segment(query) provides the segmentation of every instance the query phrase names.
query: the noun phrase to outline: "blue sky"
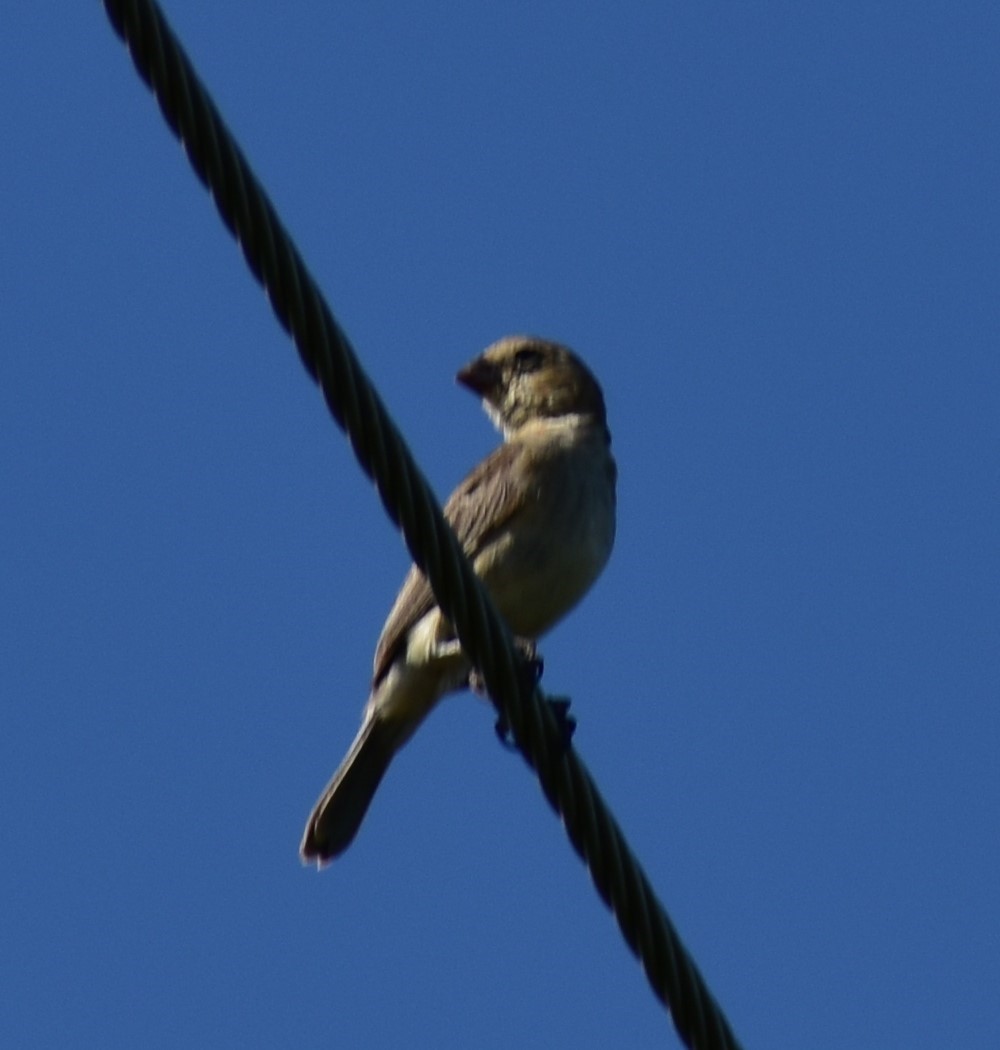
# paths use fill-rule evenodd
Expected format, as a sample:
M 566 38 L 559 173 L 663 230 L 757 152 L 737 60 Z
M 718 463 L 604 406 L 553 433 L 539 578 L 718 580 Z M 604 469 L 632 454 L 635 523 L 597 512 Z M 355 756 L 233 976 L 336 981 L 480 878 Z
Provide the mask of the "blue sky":
M 165 9 L 437 491 L 443 496 L 497 439 L 453 372 L 498 335 L 528 330 L 573 344 L 603 380 L 620 471 L 618 542 L 609 569 L 583 605 L 543 643 L 546 689 L 573 696 L 578 747 L 732 1024 L 746 1046 L 994 1046 L 1000 1036 L 1000 835 L 1000 306 L 999 12 L 995 4 L 419 4 L 244 3 L 235 22 L 231 5 L 174 0 Z M 496 745 L 489 708 L 466 695 L 444 704 L 396 762 L 350 854 L 320 875 L 300 867 L 296 850 L 305 815 L 356 729 L 378 631 L 408 562 L 402 545 L 97 4 L 12 8 L 0 44 L 2 346 L 0 682 L 0 1044 L 12 1046 L 655 1046 L 680 1044 L 523 763 Z

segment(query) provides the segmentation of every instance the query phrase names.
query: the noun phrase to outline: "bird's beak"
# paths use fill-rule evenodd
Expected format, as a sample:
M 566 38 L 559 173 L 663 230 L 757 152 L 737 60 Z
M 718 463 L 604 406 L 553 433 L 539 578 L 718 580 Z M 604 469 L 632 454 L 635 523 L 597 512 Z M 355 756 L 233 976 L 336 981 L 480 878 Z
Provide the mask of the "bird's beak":
M 481 397 L 485 397 L 490 391 L 495 390 L 499 379 L 499 371 L 495 365 L 480 357 L 475 359 L 458 371 L 456 378 L 458 382 Z

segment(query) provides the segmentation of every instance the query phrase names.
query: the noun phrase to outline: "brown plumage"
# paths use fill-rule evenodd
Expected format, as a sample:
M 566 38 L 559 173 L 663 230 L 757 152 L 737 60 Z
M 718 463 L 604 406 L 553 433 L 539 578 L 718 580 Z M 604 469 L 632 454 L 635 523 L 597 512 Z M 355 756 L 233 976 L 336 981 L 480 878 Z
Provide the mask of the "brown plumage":
M 606 564 L 614 540 L 616 475 L 601 389 L 587 367 L 565 346 L 530 337 L 510 337 L 494 344 L 457 374 L 459 381 L 477 394 L 506 440 L 464 479 L 443 508 L 463 548 L 515 635 L 534 641 L 570 610 L 589 588 Z M 440 698 L 467 685 L 471 668 L 421 571 L 412 567 L 390 612 L 376 647 L 372 685 L 359 733 L 310 816 L 301 847 L 302 859 L 320 864 L 340 854 L 352 841 L 392 758 Z

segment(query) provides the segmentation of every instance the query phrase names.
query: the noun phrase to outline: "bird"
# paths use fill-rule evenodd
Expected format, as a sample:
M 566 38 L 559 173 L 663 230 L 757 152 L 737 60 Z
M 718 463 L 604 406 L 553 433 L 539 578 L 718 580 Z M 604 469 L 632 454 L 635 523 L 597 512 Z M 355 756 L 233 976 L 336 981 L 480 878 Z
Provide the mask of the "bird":
M 562 344 L 534 336 L 518 335 L 499 339 L 457 372 L 457 381 L 481 399 L 484 410 L 502 436 L 502 443 L 470 472 L 450 496 L 443 510 L 474 570 L 516 638 L 530 647 L 577 604 L 602 572 L 610 556 L 615 538 L 617 468 L 611 452 L 604 397 L 597 379 L 579 356 Z M 299 850 L 303 862 L 321 866 L 342 854 L 354 839 L 391 761 L 440 699 L 469 686 L 472 666 L 436 601 L 424 573 L 412 566 L 390 611 L 376 646 L 371 687 L 357 736 L 310 814 Z

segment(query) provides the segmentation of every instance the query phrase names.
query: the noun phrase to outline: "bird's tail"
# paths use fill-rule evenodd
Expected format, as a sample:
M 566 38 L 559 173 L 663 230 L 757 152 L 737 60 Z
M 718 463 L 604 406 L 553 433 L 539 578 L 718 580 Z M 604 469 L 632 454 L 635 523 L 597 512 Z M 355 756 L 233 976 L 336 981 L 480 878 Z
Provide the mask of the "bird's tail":
M 399 736 L 386 722 L 371 713 L 364 721 L 346 756 L 316 804 L 308 821 L 300 849 L 302 861 L 323 864 L 341 854 L 355 837 L 377 789 L 399 745 Z

